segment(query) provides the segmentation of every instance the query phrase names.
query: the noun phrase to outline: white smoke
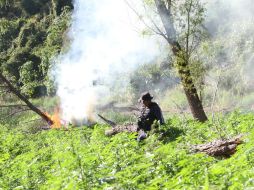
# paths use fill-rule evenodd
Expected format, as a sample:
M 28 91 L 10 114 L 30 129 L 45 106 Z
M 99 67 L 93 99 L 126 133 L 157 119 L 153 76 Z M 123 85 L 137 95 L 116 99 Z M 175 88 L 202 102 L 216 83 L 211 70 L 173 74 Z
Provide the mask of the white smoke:
M 253 0 L 217 0 L 213 1 L 207 0 L 202 0 L 204 4 L 205 2 L 206 8 L 206 13 L 207 17 L 206 21 L 206 25 L 211 33 L 214 34 L 213 32 L 217 32 L 222 28 L 224 28 L 225 32 L 227 33 L 241 29 L 241 23 L 246 22 L 253 21 L 254 17 L 254 11 Z
M 122 84 L 120 91 L 124 92 L 126 80 L 121 77 L 135 68 L 139 64 L 150 61 L 158 55 L 160 50 L 156 41 L 150 37 L 141 35 L 141 30 L 145 27 L 133 11 L 129 9 L 124 0 L 76 0 L 72 21 L 72 25 L 69 34 L 73 40 L 69 51 L 60 58 L 60 64 L 58 64 L 56 70 L 57 94 L 61 100 L 62 119 L 69 121 L 73 119 L 84 122 L 89 118 L 94 106 L 100 103 L 100 99 L 105 99 L 111 95 L 115 82 Z
M 212 36 L 212 41 L 215 43 L 221 43 L 221 46 L 224 47 L 226 55 L 220 59 L 219 63 L 225 62 L 226 65 L 231 63 L 236 65 L 237 64 L 244 61 L 243 67 L 248 64 L 252 59 L 253 55 L 253 44 L 254 40 L 253 36 L 254 28 L 254 11 L 253 0 L 219 0 L 213 1 L 203 0 L 206 4 L 207 11 L 206 12 L 207 16 L 206 20 L 205 25 L 209 32 Z M 227 59 L 224 58 L 227 57 Z
M 218 107 L 223 106 L 229 108 L 233 108 L 245 106 L 252 106 L 254 102 L 251 94 L 254 88 L 253 84 L 254 56 L 254 38 L 253 34 L 254 30 L 254 11 L 253 0 L 216 0 L 212 1 L 208 0 L 201 0 L 206 3 L 206 12 L 205 27 L 209 30 L 210 37 L 205 46 L 207 49 L 208 54 L 204 53 L 207 57 L 202 61 L 210 69 L 206 74 L 207 78 L 207 83 L 206 87 L 207 91 L 207 97 L 209 98 L 211 94 L 218 93 L 216 103 Z M 214 85 L 209 86 L 209 83 Z

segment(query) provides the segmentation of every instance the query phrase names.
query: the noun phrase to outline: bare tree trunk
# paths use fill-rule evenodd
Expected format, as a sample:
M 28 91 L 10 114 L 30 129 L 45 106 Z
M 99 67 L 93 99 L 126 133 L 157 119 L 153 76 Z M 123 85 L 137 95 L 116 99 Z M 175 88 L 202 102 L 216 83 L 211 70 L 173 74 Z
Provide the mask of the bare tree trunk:
M 3 76 L 1 72 L 0 75 L 0 80 L 1 80 L 8 86 L 6 87 L 10 89 L 9 90 L 13 93 L 28 106 L 31 110 L 35 112 L 43 118 L 48 124 L 52 125 L 53 123 L 53 121 L 44 113 L 35 106 L 24 96 L 10 83 L 10 81 Z
M 177 40 L 176 31 L 173 24 L 172 20 L 172 16 L 170 11 L 170 7 L 167 8 L 165 2 L 162 0 L 154 0 L 158 11 L 158 13 L 161 19 L 167 35 L 167 40 L 170 45 L 171 45 L 173 53 L 177 58 L 177 67 L 183 87 L 186 96 L 193 116 L 196 119 L 201 122 L 204 122 L 208 120 L 208 119 L 204 111 L 201 100 L 200 100 L 198 95 L 197 90 L 192 79 L 191 73 L 188 64 L 188 60 L 184 58 L 183 52 L 181 47 L 178 41 Z

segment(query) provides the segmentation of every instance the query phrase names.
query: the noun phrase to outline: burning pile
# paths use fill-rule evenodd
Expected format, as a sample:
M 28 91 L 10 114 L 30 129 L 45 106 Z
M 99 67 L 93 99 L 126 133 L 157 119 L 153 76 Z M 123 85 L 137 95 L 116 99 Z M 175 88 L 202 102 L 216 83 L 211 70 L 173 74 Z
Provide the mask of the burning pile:
M 53 122 L 51 123 L 50 124 L 50 128 L 54 129 L 58 129 L 62 127 L 64 123 L 62 122 L 61 121 L 60 114 L 60 110 L 57 108 L 54 113 L 55 114 L 51 115 L 47 113 L 44 114 Z
M 57 107 L 52 115 L 51 115 L 48 113 L 44 113 L 45 115 L 48 119 L 46 120 L 49 126 L 44 129 L 58 129 L 63 128 L 67 129 L 67 125 L 79 126 L 84 125 L 90 126 L 94 124 L 95 124 L 95 120 L 92 116 L 87 119 L 83 119 L 77 120 L 79 119 L 72 118 L 71 121 L 68 121 L 61 118 L 62 114 L 62 113 L 59 107 Z

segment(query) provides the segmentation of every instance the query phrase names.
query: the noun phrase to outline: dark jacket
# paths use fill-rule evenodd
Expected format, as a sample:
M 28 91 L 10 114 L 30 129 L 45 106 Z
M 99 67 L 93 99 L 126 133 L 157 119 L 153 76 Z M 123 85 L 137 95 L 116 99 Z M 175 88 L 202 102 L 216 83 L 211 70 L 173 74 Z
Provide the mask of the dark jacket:
M 142 109 L 140 114 L 138 123 L 139 129 L 143 129 L 143 130 L 147 131 L 151 130 L 151 126 L 154 122 L 155 120 L 160 122 L 160 124 L 164 124 L 164 120 L 161 109 L 157 103 L 153 102 L 152 101 L 148 108 L 144 106 Z

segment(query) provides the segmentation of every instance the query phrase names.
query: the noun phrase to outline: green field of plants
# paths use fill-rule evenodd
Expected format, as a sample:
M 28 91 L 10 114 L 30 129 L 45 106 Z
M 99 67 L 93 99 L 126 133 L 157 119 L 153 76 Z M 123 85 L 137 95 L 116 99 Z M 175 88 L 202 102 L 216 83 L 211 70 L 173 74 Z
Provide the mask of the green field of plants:
M 176 190 L 254 190 L 254 34 L 254 8 L 252 0 L 220 0 L 214 1 L 200 0 L 21 0 L 0 0 L 0 190 Z M 127 133 L 120 129 L 125 125 L 132 126 L 137 131 L 137 123 L 139 128 L 150 130 L 146 139 L 139 141 L 139 132 Z M 107 123 L 117 127 L 118 131 L 112 131 Z M 217 154 L 209 152 L 207 146 L 212 146 Z M 197 150 L 202 145 L 206 148 Z M 222 147 L 220 142 L 226 142 Z
M 184 120 L 175 117 L 169 118 L 164 126 L 160 126 L 160 130 L 155 133 L 151 133 L 148 138 L 140 142 L 136 141 L 136 134 L 124 133 L 118 134 L 112 137 L 105 137 L 104 132 L 109 126 L 99 124 L 92 127 L 86 127 L 52 130 L 38 132 L 33 134 L 26 131 L 10 129 L 11 126 L 1 125 L 0 132 L 0 189 L 106 189 L 252 189 L 254 185 L 254 173 L 253 169 L 254 163 L 254 117 L 252 113 L 246 114 L 236 112 L 222 117 L 216 117 L 215 121 L 202 124 L 191 120 Z M 237 151 L 231 158 L 215 158 L 202 153 L 196 153 L 192 151 L 192 145 L 202 144 L 219 138 L 230 138 L 242 133 L 244 142 L 237 147 Z M 161 132 L 167 133 L 163 138 Z

